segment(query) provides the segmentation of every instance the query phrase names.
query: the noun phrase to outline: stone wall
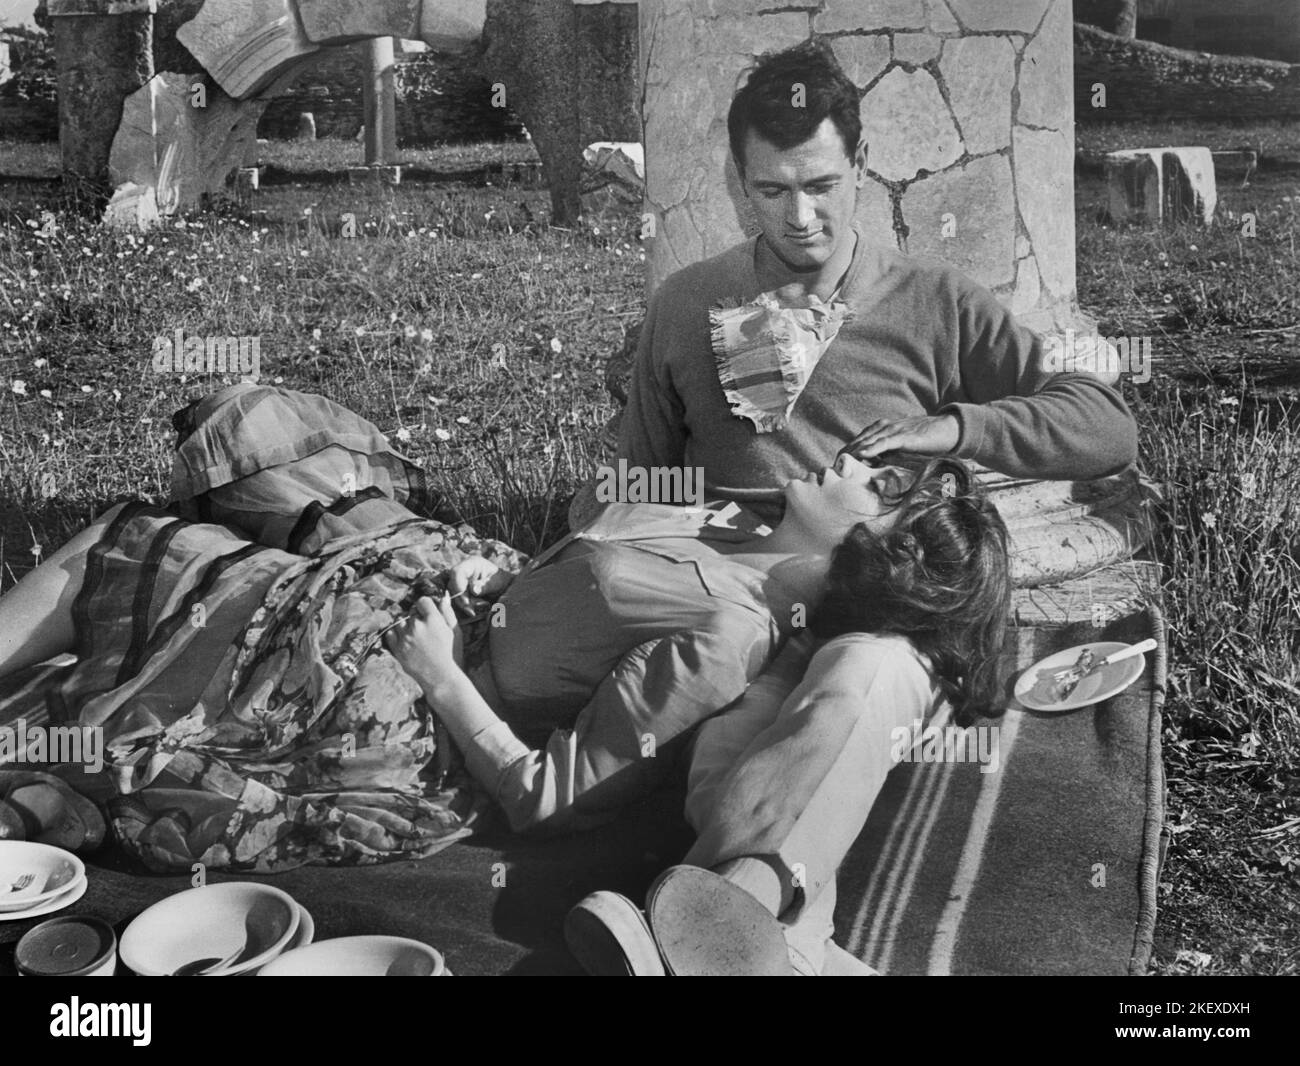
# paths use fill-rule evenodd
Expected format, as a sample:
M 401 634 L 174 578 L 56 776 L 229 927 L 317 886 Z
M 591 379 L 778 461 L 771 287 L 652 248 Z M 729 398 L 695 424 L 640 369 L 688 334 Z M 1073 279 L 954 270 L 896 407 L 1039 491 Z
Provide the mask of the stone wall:
M 1288 0 L 1139 0 L 1137 34 L 1139 39 L 1183 49 L 1227 55 L 1239 55 L 1300 63 L 1300 5 Z M 1112 29 L 1119 0 L 1074 0 L 1074 19 L 1107 30 Z
M 754 230 L 728 148 L 724 117 L 735 90 L 756 54 L 792 45 L 814 34 L 828 38 L 848 76 L 859 86 L 870 179 L 859 197 L 858 221 L 870 239 L 951 262 L 998 294 L 1026 323 L 1046 330 L 1076 323 L 1075 292 L 1071 16 L 1069 0 L 875 0 L 786 0 L 702 0 L 688 9 L 673 0 L 641 0 L 647 170 L 647 207 L 655 212 L 657 232 L 646 257 L 650 287 L 681 266 L 721 251 Z
M 1300 118 L 1300 65 L 1230 56 L 1209 56 L 1142 41 L 1125 40 L 1082 23 L 1074 26 L 1076 118 L 1081 122 L 1128 120 L 1243 120 Z M 1106 86 L 1106 108 L 1092 107 L 1093 84 Z

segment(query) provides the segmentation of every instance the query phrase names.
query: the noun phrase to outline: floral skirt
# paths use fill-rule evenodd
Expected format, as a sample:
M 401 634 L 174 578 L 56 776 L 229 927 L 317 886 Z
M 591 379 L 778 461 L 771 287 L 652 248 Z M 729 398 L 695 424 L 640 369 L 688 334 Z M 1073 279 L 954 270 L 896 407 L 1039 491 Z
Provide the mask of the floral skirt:
M 383 632 L 406 615 L 420 584 L 438 586 L 455 563 L 478 553 L 516 574 L 526 560 L 504 544 L 479 538 L 470 529 L 416 516 L 372 485 L 329 503 L 313 502 L 276 536 L 292 534 L 295 551 L 262 543 L 228 523 L 195 522 L 139 501 L 116 506 L 93 524 L 98 533 L 74 607 L 75 662 L 39 664 L 0 680 L 0 725 L 77 725 L 100 730 L 106 764 L 96 775 L 74 774 L 75 787 L 104 802 L 119 845 L 156 871 L 189 870 L 192 864 L 265 873 L 309 863 L 358 864 L 427 856 L 469 833 L 486 804 L 463 775 L 445 779 L 447 747 L 417 685 L 382 646 Z M 317 461 L 337 462 L 337 448 L 319 455 L 279 456 L 276 468 L 257 471 L 259 494 L 277 477 L 298 485 Z M 470 664 L 485 644 L 484 622 L 465 634 Z

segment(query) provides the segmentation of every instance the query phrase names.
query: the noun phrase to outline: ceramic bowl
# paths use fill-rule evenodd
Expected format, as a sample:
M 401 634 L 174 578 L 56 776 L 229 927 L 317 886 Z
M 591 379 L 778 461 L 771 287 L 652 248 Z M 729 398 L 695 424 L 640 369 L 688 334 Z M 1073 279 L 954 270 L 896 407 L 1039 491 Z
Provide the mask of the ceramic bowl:
M 122 963 L 141 976 L 170 975 L 187 964 L 203 959 L 223 960 L 238 952 L 234 960 L 214 970 L 212 975 L 233 975 L 260 966 L 283 950 L 296 934 L 300 920 L 300 909 L 290 895 L 279 889 L 253 882 L 226 882 L 182 891 L 151 906 L 132 921 L 122 936 L 119 953 Z
M 353 936 L 320 941 L 309 946 L 286 952 L 263 967 L 259 976 L 444 976 L 445 966 L 441 953 L 417 940 L 391 936 Z
M 70 852 L 52 845 L 26 841 L 0 841 L 0 913 L 23 911 L 43 905 L 70 889 L 86 876 L 83 862 Z M 13 887 L 28 879 L 27 884 L 21 888 Z

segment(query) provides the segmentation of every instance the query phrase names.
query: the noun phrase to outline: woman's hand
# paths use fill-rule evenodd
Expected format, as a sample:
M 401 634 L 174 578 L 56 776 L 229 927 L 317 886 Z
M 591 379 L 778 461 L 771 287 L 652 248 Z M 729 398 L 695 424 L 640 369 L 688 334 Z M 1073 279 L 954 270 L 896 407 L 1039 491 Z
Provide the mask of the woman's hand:
M 448 585 L 453 605 L 467 615 L 480 614 L 490 602 L 498 598 L 511 582 L 513 575 L 480 556 L 471 556 L 450 569 Z
M 384 637 L 385 646 L 406 672 L 423 685 L 460 670 L 463 660 L 463 636 L 448 593 L 444 593 L 440 602 L 436 603 L 428 596 L 420 597 L 413 606 L 411 615 L 401 624 L 389 630 Z

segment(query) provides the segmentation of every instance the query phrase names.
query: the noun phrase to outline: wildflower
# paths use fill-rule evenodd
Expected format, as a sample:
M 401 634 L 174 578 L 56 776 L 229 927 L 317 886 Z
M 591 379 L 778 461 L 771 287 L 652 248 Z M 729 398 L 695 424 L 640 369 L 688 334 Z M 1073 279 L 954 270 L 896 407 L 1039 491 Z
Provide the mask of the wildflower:
M 1206 528 L 1213 529 L 1217 528 L 1217 515 L 1214 513 L 1209 513 L 1202 516 L 1202 523 Z
M 419 337 L 422 342 L 427 343 L 431 343 L 433 340 L 433 333 L 431 329 L 427 328 L 420 329 Z
M 403 443 L 408 443 L 411 439 L 411 432 L 405 427 L 401 427 L 395 434 L 398 440 Z
M 313 339 L 319 341 L 322 337 L 322 333 L 319 327 L 317 327 L 312 329 L 311 335 Z
M 467 416 L 462 415 L 456 418 L 456 422 L 462 425 L 469 425 L 471 421 Z
M 80 388 L 80 392 L 89 394 L 93 392 L 93 387 L 87 384 L 83 384 Z
M 205 284 L 202 278 L 197 276 L 187 283 L 186 288 L 187 292 L 195 292 Z
M 417 334 L 416 328 L 408 324 L 403 327 L 403 335 L 407 340 L 411 340 L 415 338 Z
M 39 390 L 39 395 L 43 398 L 48 399 L 52 399 L 52 394 L 51 390 L 47 389 Z
M 1223 397 L 1218 401 L 1220 406 L 1238 406 L 1240 402 L 1239 398 L 1228 396 L 1230 397 Z
M 43 368 L 48 364 L 48 360 L 44 358 L 39 358 L 35 360 L 33 364 L 35 368 Z
M 1173 300 L 1173 296 L 1166 292 L 1163 296 L 1163 302 L 1166 304 L 1170 304 Z
M 438 427 L 433 432 L 436 439 L 442 442 L 450 441 L 451 437 L 451 433 L 445 429 Z
M 119 402 L 122 398 L 122 394 L 119 389 L 115 388 L 112 391 L 113 398 L 115 402 Z
M 11 383 L 11 390 L 14 394 L 22 396 L 27 395 L 27 391 L 26 382 L 20 379 L 14 379 Z
M 550 348 L 553 353 L 560 354 L 563 350 L 563 345 L 557 336 L 550 339 Z
M 364 335 L 366 331 L 365 331 L 364 327 L 359 326 L 354 328 L 354 336 L 360 337 Z

